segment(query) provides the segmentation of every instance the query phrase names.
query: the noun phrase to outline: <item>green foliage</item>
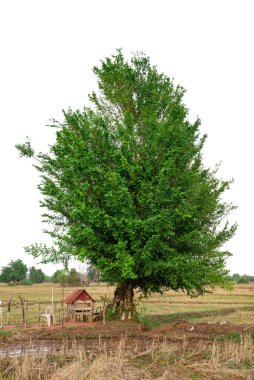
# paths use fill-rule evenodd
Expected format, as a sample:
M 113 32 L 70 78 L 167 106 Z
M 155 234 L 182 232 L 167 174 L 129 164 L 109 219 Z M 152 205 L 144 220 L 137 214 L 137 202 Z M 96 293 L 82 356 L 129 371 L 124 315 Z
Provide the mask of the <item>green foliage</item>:
M 35 166 L 41 175 L 40 191 L 43 197 L 41 205 L 45 210 L 42 219 L 52 227 L 46 231 L 53 239 L 55 245 L 49 248 L 38 245 L 28 246 L 27 251 L 36 257 L 41 256 L 43 260 L 57 260 L 61 252 L 75 256 L 82 261 L 87 260 L 99 270 L 103 280 L 121 285 L 129 282 L 144 293 L 168 289 L 183 290 L 192 295 L 203 294 L 207 288 L 220 284 L 225 285 L 225 260 L 230 254 L 221 247 L 235 234 L 236 226 L 230 226 L 226 218 L 234 206 L 223 201 L 222 196 L 230 185 L 230 181 L 223 181 L 216 178 L 216 171 L 204 167 L 202 163 L 202 150 L 206 136 L 200 136 L 200 119 L 192 123 L 188 120 L 188 111 L 182 100 L 185 90 L 180 86 L 175 86 L 172 80 L 152 66 L 148 57 L 142 54 L 135 54 L 129 63 L 124 58 L 120 50 L 116 55 L 103 61 L 94 71 L 98 78 L 99 94 L 91 93 L 90 98 L 94 109 L 86 108 L 82 111 L 64 111 L 64 121 L 60 123 L 53 120 L 52 127 L 57 127 L 56 140 L 48 154 L 40 153 L 34 156 L 39 163 Z M 32 151 L 22 145 L 17 147 L 22 155 L 31 156 Z
M 107 306 L 105 314 L 105 319 L 110 321 L 113 320 L 119 320 L 120 318 L 118 312 L 114 306 L 115 305 L 111 304 Z
M 231 277 L 234 282 L 237 282 L 241 276 L 240 274 L 236 273 L 234 273 Z
M 33 283 L 41 283 L 45 281 L 45 275 L 41 269 L 37 269 L 33 266 L 29 268 L 29 280 Z
M 75 285 L 79 283 L 80 282 L 80 278 L 79 274 L 75 268 L 71 268 L 68 274 L 68 284 L 71 285 Z
M 62 286 L 66 286 L 68 283 L 68 273 L 64 270 L 60 272 L 57 277 L 57 282 Z
M 62 239 L 59 236 L 58 248 L 52 247 L 48 247 L 44 244 L 33 244 L 30 246 L 24 248 L 26 253 L 31 254 L 34 258 L 38 259 L 39 258 L 41 259 L 41 263 L 45 264 L 49 263 L 60 264 L 58 263 L 63 264 L 65 269 L 68 270 L 68 266 L 69 260 L 72 254 L 72 250 L 71 247 L 68 247 L 59 241 Z M 66 250 L 70 250 L 67 253 Z
M 240 284 L 248 284 L 249 282 L 247 277 L 246 276 L 242 276 L 238 279 L 237 283 Z
M 141 325 L 147 330 L 151 328 L 150 323 L 148 312 L 146 307 L 142 305 L 142 306 L 135 309 L 135 313 L 134 318 L 138 323 L 139 321 Z
M 59 269 L 55 271 L 51 278 L 51 280 L 53 283 L 57 283 L 58 282 L 58 278 L 59 276 L 63 271 L 64 270 L 59 270 Z
M 246 275 L 241 275 L 237 273 L 234 273 L 232 276 L 232 280 L 237 283 L 244 283 L 242 284 L 246 283 L 246 284 L 250 282 L 254 282 L 254 276 L 248 275 L 244 274 Z
M 10 330 L 6 330 L 0 329 L 0 335 L 9 337 L 12 336 L 12 332 Z
M 98 270 L 94 265 L 90 265 L 87 269 L 87 273 L 86 276 L 88 281 L 91 282 L 97 282 L 97 284 L 100 280 L 100 274 Z
M 34 155 L 34 151 L 31 146 L 31 144 L 27 136 L 27 141 L 23 144 L 18 144 L 14 146 L 19 150 L 21 158 L 22 157 L 33 157 Z
M 69 270 L 71 271 L 64 270 L 58 270 L 53 274 L 52 278 L 52 282 L 61 284 L 61 286 L 71 285 L 75 285 L 79 283 L 80 281 L 80 279 L 79 274 L 75 268 L 73 268 Z
M 26 277 L 26 276 L 28 269 L 26 265 L 24 264 L 22 260 L 19 259 L 15 261 L 12 260 L 7 266 L 1 268 L 0 281 L 3 282 L 7 283 L 12 282 L 19 283 L 23 281 Z

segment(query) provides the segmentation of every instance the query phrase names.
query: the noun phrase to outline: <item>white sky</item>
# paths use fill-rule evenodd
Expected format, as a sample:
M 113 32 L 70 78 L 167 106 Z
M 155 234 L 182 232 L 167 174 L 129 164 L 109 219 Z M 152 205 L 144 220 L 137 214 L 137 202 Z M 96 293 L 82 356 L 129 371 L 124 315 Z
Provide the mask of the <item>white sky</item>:
M 53 139 L 52 130 L 45 126 L 50 118 L 60 119 L 62 108 L 82 108 L 84 104 L 88 105 L 87 94 L 96 88 L 96 80 L 91 68 L 121 47 L 126 56 L 137 50 L 145 52 L 161 70 L 187 89 L 185 100 L 192 117 L 201 116 L 203 133 L 208 133 L 204 154 L 205 163 L 210 166 L 222 160 L 220 175 L 223 179 L 234 177 L 235 182 L 225 198 L 239 206 L 230 219 L 237 221 L 239 227 L 236 236 L 225 246 L 233 252 L 233 257 L 228 260 L 228 268 L 233 272 L 254 274 L 252 237 L 254 208 L 253 197 L 253 100 L 254 78 L 253 40 L 254 32 L 253 12 L 254 4 L 252 0 L 177 0 L 173 1 L 167 0 L 97 0 L 89 1 L 43 0 L 0 1 L 0 77 L 1 135 L 0 148 L 1 180 L 0 191 L 1 243 L 0 268 L 12 259 L 22 258 L 29 266 L 37 264 L 31 257 L 25 254 L 22 247 L 37 242 L 47 242 L 47 237 L 42 234 L 41 211 L 38 205 L 39 195 L 37 188 L 38 176 L 30 160 L 20 159 L 14 145 L 25 141 L 25 137 L 29 135 L 36 150 L 44 151 Z M 50 275 L 57 268 L 49 265 L 40 267 Z

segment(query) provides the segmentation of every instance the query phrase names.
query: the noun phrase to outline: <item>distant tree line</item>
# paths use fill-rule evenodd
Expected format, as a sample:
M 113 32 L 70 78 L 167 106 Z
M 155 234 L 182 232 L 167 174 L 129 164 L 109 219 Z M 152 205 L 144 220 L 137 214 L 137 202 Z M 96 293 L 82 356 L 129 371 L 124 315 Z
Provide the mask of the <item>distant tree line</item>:
M 12 284 L 28 284 L 48 282 L 58 283 L 62 286 L 73 286 L 84 283 L 88 284 L 90 282 L 100 282 L 100 274 L 96 267 L 90 265 L 84 273 L 78 272 L 75 268 L 59 270 L 58 268 L 52 276 L 46 275 L 39 267 L 38 269 L 34 266 L 28 268 L 26 264 L 22 260 L 18 259 L 19 260 L 12 260 L 5 266 L 1 268 L 0 275 L 0 282 Z
M 254 276 L 245 274 L 243 275 L 237 274 L 239 273 L 234 273 L 231 277 L 232 280 L 237 283 L 244 283 L 242 284 L 247 283 L 254 282 Z
M 91 282 L 95 282 L 97 283 L 101 281 L 100 273 L 99 272 L 97 268 L 93 266 L 89 266 L 86 271 L 85 273 L 78 272 L 75 268 L 70 269 L 69 271 L 65 269 L 61 270 L 58 270 L 53 274 L 51 279 L 53 283 L 58 283 L 63 286 L 69 286 L 82 283 L 88 284 Z
M 88 266 L 84 272 L 78 271 L 74 268 L 69 269 L 60 269 L 56 270 L 52 276 L 46 275 L 39 267 L 38 269 L 34 266 L 28 267 L 22 260 L 18 259 L 19 260 L 12 260 L 5 266 L 1 268 L 0 275 L 0 282 L 4 283 L 21 284 L 28 284 L 48 282 L 58 283 L 62 286 L 73 286 L 81 284 L 88 284 L 91 282 L 95 282 L 97 283 L 101 281 L 100 273 L 97 268 L 93 265 Z M 246 274 L 242 275 L 238 273 L 235 273 L 229 278 L 236 283 L 242 284 L 247 283 L 254 282 L 254 275 L 248 275 Z

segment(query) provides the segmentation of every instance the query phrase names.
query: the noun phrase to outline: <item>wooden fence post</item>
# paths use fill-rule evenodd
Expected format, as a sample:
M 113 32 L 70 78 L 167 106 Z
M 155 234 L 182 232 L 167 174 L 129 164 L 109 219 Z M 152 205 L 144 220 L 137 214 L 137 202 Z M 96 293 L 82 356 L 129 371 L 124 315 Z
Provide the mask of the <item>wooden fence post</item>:
M 19 295 L 20 301 L 21 301 L 22 315 L 22 321 L 25 326 L 25 314 L 24 301 L 21 295 Z
M 24 324 L 26 328 L 27 326 L 27 321 L 28 307 L 28 302 L 26 298 L 24 301 Z
M 7 325 L 11 324 L 10 323 L 10 318 L 11 304 L 12 294 L 10 294 L 8 303 L 7 308 Z
M 42 322 L 41 321 L 41 304 L 40 299 L 39 297 L 38 310 L 38 323 Z
M 0 299 L 0 328 L 4 327 L 3 326 L 2 315 L 2 302 Z
M 63 329 L 64 321 L 64 287 L 62 287 L 62 291 L 61 304 L 61 325 Z

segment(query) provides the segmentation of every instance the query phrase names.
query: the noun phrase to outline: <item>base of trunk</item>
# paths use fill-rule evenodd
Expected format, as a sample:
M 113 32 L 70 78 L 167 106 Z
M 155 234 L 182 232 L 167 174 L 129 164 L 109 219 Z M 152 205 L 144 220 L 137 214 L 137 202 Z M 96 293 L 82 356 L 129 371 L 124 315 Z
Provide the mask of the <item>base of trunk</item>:
M 126 283 L 121 285 L 118 285 L 114 293 L 114 306 L 119 316 L 122 320 L 128 319 L 132 319 L 134 314 L 134 302 L 133 304 L 134 295 L 133 286 L 131 282 Z

